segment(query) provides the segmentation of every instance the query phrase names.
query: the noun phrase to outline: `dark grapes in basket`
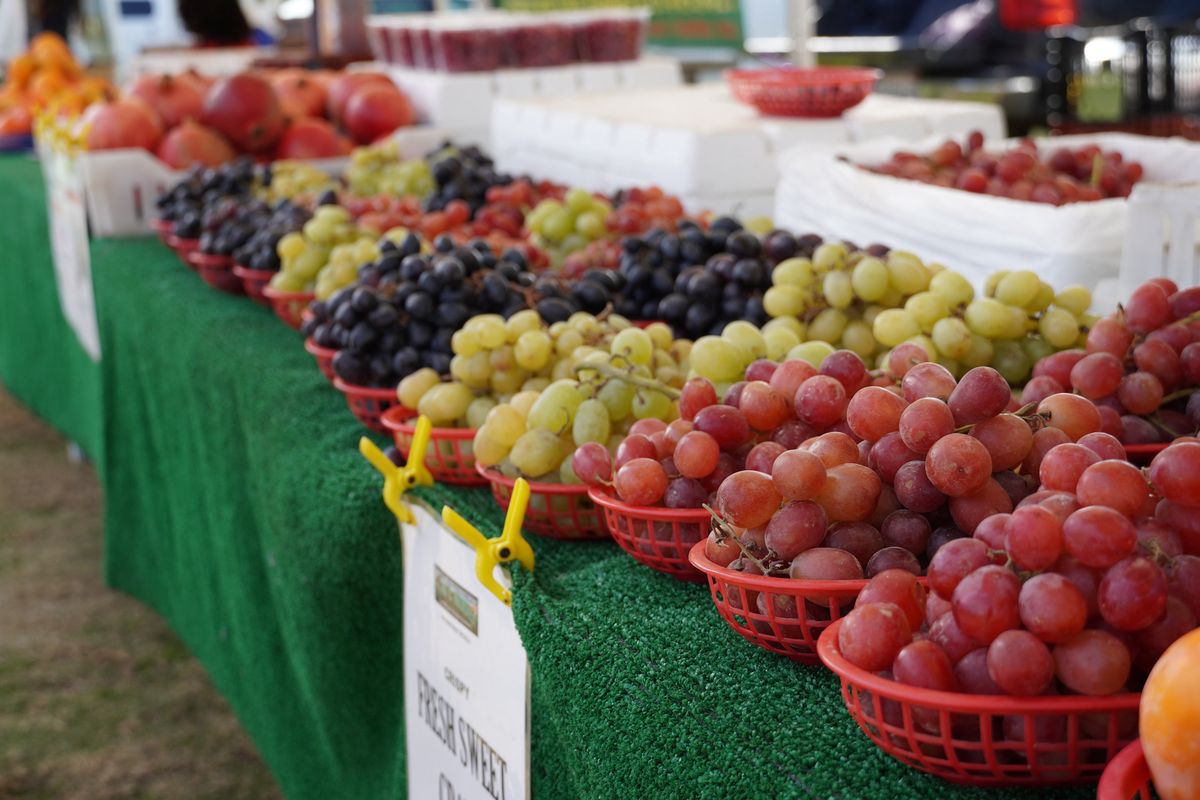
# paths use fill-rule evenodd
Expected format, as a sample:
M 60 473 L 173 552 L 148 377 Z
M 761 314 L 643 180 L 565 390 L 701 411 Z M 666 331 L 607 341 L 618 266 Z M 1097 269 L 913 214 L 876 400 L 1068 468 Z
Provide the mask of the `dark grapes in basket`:
M 226 200 L 231 200 L 235 203 L 250 196 L 256 175 L 255 163 L 247 156 L 216 168 L 196 167 L 188 171 L 184 178 L 157 199 L 156 208 L 159 218 L 172 223 L 171 232 L 178 237 L 190 239 L 199 238 L 205 229 L 205 215 Z M 219 213 L 229 214 L 227 210 Z

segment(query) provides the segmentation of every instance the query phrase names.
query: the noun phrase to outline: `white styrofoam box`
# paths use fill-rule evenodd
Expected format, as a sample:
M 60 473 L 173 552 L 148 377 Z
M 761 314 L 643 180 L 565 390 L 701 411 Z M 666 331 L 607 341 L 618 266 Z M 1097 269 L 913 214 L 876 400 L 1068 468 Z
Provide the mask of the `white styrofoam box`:
M 256 59 L 274 57 L 279 53 L 276 47 L 230 47 L 226 48 L 187 48 L 145 51 L 133 57 L 129 66 L 131 76 L 149 72 L 173 74 L 193 69 L 207 76 L 224 77 L 247 70 Z
M 1130 203 L 1123 198 L 1055 206 L 965 192 L 868 172 L 854 165 L 883 163 L 898 147 L 926 152 L 940 142 L 940 137 L 915 144 L 891 140 L 839 148 L 834 152 L 814 153 L 797 148 L 784 155 L 781 164 L 782 176 L 776 194 L 775 221 L 784 227 L 846 238 L 862 244 L 876 242 L 911 250 L 959 271 L 978 285 L 995 269 L 1032 268 L 1055 287 L 1079 283 L 1094 287 L 1106 279 L 1117 278 Z M 1200 145 L 1182 140 L 1112 134 L 1058 137 L 1038 141 L 1042 150 L 1093 143 L 1143 164 L 1147 181 L 1167 183 L 1200 181 Z M 1133 271 L 1148 270 L 1149 265 L 1135 265 Z

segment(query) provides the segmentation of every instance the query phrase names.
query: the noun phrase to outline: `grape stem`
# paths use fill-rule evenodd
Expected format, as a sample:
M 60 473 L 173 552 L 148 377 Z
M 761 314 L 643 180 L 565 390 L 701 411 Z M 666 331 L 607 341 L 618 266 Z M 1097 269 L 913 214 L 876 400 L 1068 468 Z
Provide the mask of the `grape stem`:
M 1012 413 L 1016 416 L 1024 418 L 1027 422 L 1033 419 L 1045 419 L 1040 415 L 1035 413 L 1030 414 L 1036 410 L 1037 404 L 1030 402 Z M 954 432 L 959 433 L 968 433 L 979 423 L 973 423 L 956 428 Z
M 1200 387 L 1187 387 L 1171 393 L 1163 397 L 1159 406 L 1164 406 L 1174 401 L 1188 397 L 1195 392 L 1200 391 Z
M 701 505 L 709 513 L 713 520 L 713 526 L 719 541 L 732 540 L 741 552 L 743 558 L 750 560 L 758 567 L 763 575 L 770 575 L 770 570 L 766 562 L 756 557 L 740 540 L 734 533 L 727 522 L 708 504 Z
M 1153 425 L 1153 426 L 1174 439 L 1184 435 L 1174 430 L 1159 419 L 1157 414 L 1153 414 L 1144 418 Z
M 598 363 L 583 363 L 576 366 L 574 370 L 577 374 L 583 371 L 594 371 L 607 378 L 620 380 L 641 388 L 658 392 L 676 401 L 681 396 L 679 391 L 658 381 L 637 376 L 615 368 L 608 364 Z

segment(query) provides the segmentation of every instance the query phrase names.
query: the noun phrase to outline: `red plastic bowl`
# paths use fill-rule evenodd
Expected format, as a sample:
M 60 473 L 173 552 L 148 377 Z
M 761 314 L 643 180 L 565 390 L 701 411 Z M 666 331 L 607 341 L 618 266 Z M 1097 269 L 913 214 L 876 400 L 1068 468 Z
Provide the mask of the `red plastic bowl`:
M 332 365 L 334 356 L 339 352 L 337 349 L 324 347 L 317 345 L 310 337 L 305 339 L 305 350 L 313 356 L 322 374 L 332 383 L 336 380 Z M 377 428 L 379 431 L 383 428 Z
M 210 254 L 196 249 L 186 254 L 186 259 L 196 270 L 204 282 L 215 289 L 234 294 L 244 294 L 242 279 L 232 273 L 233 262 L 229 256 Z
M 744 573 L 718 565 L 705 555 L 705 539 L 691 547 L 689 561 L 707 577 L 712 598 L 719 614 L 732 628 L 749 641 L 768 650 L 807 664 L 818 664 L 817 639 L 824 629 L 851 610 L 867 580 L 804 581 Z
M 1170 443 L 1156 443 L 1152 444 L 1134 444 L 1124 445 L 1124 447 L 1128 461 L 1140 466 L 1148 466 L 1155 456 L 1167 448 Z
M 315 293 L 309 292 L 287 292 L 279 290 L 268 285 L 263 288 L 263 295 L 270 303 L 277 316 L 288 325 L 297 330 L 301 327 L 303 312 L 315 298 Z
M 172 237 L 172 233 L 174 222 L 169 220 L 161 219 L 154 219 L 151 224 L 153 229 L 160 240 L 165 243 Z
M 731 92 L 737 100 L 753 106 L 763 114 L 775 116 L 821 118 L 836 117 L 863 101 L 871 92 L 882 75 L 881 71 L 872 68 L 827 66 L 810 68 L 779 68 L 748 70 L 731 70 L 726 73 Z
M 264 289 L 277 272 L 266 270 L 255 270 L 235 263 L 232 268 L 233 274 L 238 277 L 241 282 L 245 294 L 259 304 L 270 307 L 271 303 L 264 295 Z
M 189 254 L 199 250 L 199 239 L 189 239 L 178 237 L 171 233 L 165 241 L 175 252 L 178 257 L 190 268 L 194 268 L 194 264 L 188 258 Z
M 527 506 L 523 526 L 526 530 L 539 535 L 562 540 L 607 540 L 609 535 L 599 511 L 588 495 L 586 486 L 530 481 L 530 500 Z M 477 463 L 476 470 L 490 485 L 493 496 L 500 507 L 507 511 L 515 480 Z
M 354 415 L 367 427 L 373 430 L 386 433 L 388 429 L 383 425 L 382 418 L 385 412 L 400 405 L 394 388 L 382 388 L 361 386 L 348 383 L 335 376 L 332 379 L 333 386 L 345 396 L 348 406 Z
M 1155 796 L 1152 791 L 1150 771 L 1139 740 L 1135 740 L 1123 749 L 1106 767 L 1101 777 L 1098 787 L 1097 800 L 1152 800 Z
M 1139 694 L 1129 693 L 1103 697 L 1079 696 L 1040 696 L 1031 698 L 966 694 L 916 688 L 861 670 L 842 657 L 838 643 L 839 619 L 824 630 L 817 643 L 820 660 L 840 678 L 843 699 L 852 718 L 876 745 L 899 761 L 953 782 L 982 786 L 1049 785 L 1097 781 L 1109 761 L 1136 736 Z
M 627 504 L 606 492 L 591 487 L 587 493 L 594 503 L 602 508 L 608 531 L 619 546 L 640 563 L 678 579 L 697 582 L 704 580 L 704 575 L 689 562 L 689 552 L 694 545 L 707 537 L 711 520 L 709 513 L 702 509 L 671 509 L 660 507 L 644 507 Z
M 424 462 L 434 479 L 440 482 L 466 486 L 482 486 L 488 482 L 476 470 L 472 448 L 473 441 L 476 431 L 470 428 L 435 428 L 431 430 L 429 443 Z M 411 409 L 397 405 L 382 415 L 382 422 L 385 428 L 392 431 L 395 445 L 406 460 L 415 430 L 416 413 Z

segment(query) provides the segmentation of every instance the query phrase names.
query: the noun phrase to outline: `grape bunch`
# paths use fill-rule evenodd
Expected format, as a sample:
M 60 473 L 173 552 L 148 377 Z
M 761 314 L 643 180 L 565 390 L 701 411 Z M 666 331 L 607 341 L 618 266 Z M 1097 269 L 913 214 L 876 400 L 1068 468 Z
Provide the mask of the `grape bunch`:
M 426 211 L 435 212 L 445 209 L 448 203 L 455 200 L 464 200 L 473 213 L 487 202 L 487 190 L 492 187 L 512 183 L 512 177 L 496 171 L 492 159 L 475 146 L 457 147 L 447 141 L 441 148 L 427 156 L 433 181 L 433 189 L 425 198 L 423 206 Z
M 606 221 L 613 209 L 609 201 L 580 188 L 573 188 L 568 191 L 562 200 L 550 198 L 541 200 L 529 213 L 525 220 L 532 244 L 550 253 L 555 262 L 560 262 L 567 254 L 581 249 L 589 243 L 610 235 Z
M 283 160 L 260 166 L 256 171 L 255 193 L 269 202 L 274 203 L 283 199 L 295 199 L 303 197 L 314 197 L 326 192 L 334 190 L 338 185 L 338 181 L 323 170 L 303 161 L 295 161 Z
M 361 197 L 384 195 L 403 197 L 424 197 L 432 191 L 434 186 L 429 163 L 424 159 L 402 159 L 398 143 L 393 139 L 386 139 L 373 145 L 355 148 L 351 153 L 350 163 L 345 172 L 344 181 L 347 189 L 353 195 Z
M 157 198 L 156 207 L 159 218 L 172 223 L 171 233 L 186 240 L 199 238 L 205 231 L 204 217 L 207 209 L 225 199 L 244 200 L 252 194 L 255 181 L 255 164 L 249 157 L 242 157 L 216 168 L 194 167 L 188 171 L 182 179 Z
M 311 212 L 302 206 L 286 199 L 277 202 L 265 216 L 253 221 L 251 234 L 230 253 L 235 263 L 243 265 L 251 269 L 263 271 L 278 271 L 282 263 L 278 253 L 278 245 L 284 236 L 302 230 L 312 216 Z
M 337 198 L 326 198 L 334 201 L 319 206 L 311 218 L 300 231 L 294 231 L 281 237 L 277 245 L 280 268 L 269 285 L 283 291 L 315 291 L 321 299 L 327 299 L 336 289 L 351 285 L 355 281 L 358 265 L 375 257 L 377 233 L 357 226 L 346 209 L 335 204 Z
M 655 228 L 672 231 L 683 216 L 684 210 L 681 202 L 677 197 L 664 193 L 660 187 L 653 186 L 646 188 L 635 187 L 618 191 L 613 197 L 613 209 L 606 220 L 606 224 L 609 229 L 623 235 L 639 234 Z
M 379 257 L 358 267 L 357 284 L 335 291 L 328 299 L 311 304 L 312 317 L 302 329 L 317 345 L 339 350 L 332 363 L 336 374 L 350 384 L 392 388 L 403 378 L 426 366 L 439 376 L 449 373 L 454 352 L 451 338 L 470 318 L 484 312 L 510 317 L 523 310 L 536 298 L 527 288 L 535 282 L 520 251 L 510 250 L 497 255 L 486 242 L 478 241 L 460 247 L 448 238 L 439 238 L 434 253 L 421 253 L 421 242 L 415 234 L 397 232 L 386 236 L 378 243 Z
M 1087 334 L 1085 347 L 1061 351 L 1038 361 L 1021 397 L 1031 402 L 1053 392 L 1073 391 L 1094 401 L 1102 414 L 1104 429 L 1128 444 L 1149 444 L 1167 442 L 1200 429 L 1200 314 L 1200 286 L 1181 290 L 1167 278 L 1155 278 L 1138 287 L 1123 307 L 1094 323 Z

